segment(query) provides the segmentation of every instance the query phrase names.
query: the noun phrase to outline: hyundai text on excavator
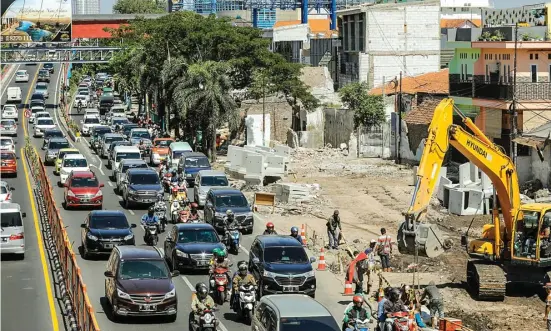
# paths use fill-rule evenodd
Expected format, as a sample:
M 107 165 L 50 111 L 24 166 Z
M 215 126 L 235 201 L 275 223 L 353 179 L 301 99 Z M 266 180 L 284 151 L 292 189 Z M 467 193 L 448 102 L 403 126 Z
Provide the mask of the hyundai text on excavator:
M 543 284 L 550 281 L 551 271 L 551 248 L 548 229 L 551 224 L 551 204 L 530 203 L 521 205 L 517 172 L 514 164 L 501 147 L 496 145 L 467 117 L 456 108 L 455 111 L 472 134 L 459 125 L 453 124 L 454 104 L 452 99 L 444 99 L 436 108 L 431 122 L 417 174 L 417 181 L 409 209 L 404 213 L 405 219 L 398 231 L 398 248 L 402 254 L 412 254 L 416 252 L 419 256 L 434 257 L 442 253 L 446 246 L 442 240 L 442 234 L 435 225 L 421 222 L 437 183 L 444 157 L 451 145 L 489 177 L 494 187 L 492 216 L 493 222 L 483 226 L 481 238 L 469 241 L 466 233 L 461 237 L 461 244 L 466 247 L 469 258 L 467 265 L 467 282 L 474 296 L 479 300 L 503 300 L 506 294 L 506 284 L 512 282 Z

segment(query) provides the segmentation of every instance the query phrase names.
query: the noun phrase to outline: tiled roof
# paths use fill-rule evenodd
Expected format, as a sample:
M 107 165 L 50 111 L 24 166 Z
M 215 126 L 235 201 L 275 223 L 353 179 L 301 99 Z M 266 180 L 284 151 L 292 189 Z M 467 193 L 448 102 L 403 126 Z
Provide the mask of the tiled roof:
M 314 34 L 323 33 L 326 37 L 330 37 L 332 33 L 330 29 L 330 19 L 308 19 L 308 25 L 310 32 Z M 289 26 L 298 25 L 302 24 L 300 20 L 292 20 L 288 21 L 277 21 L 274 26 L 274 28 Z
M 465 20 L 467 19 L 441 19 L 440 22 L 440 27 L 443 28 L 459 28 L 464 26 L 465 24 L 470 23 L 476 27 L 480 27 L 481 25 L 481 20 L 479 19 Z
M 435 109 L 442 100 L 438 98 L 428 98 L 423 101 L 419 106 L 414 106 L 412 110 L 405 115 L 404 119 L 406 123 L 411 124 L 429 124 L 432 120 L 434 113 Z
M 447 68 L 436 72 L 427 73 L 422 75 L 406 77 L 402 79 L 402 92 L 408 94 L 424 93 L 431 94 L 438 94 L 449 95 L 449 71 Z M 390 95 L 395 94 L 395 88 L 394 83 L 388 83 L 385 87 L 385 94 Z M 382 87 L 378 87 L 371 90 L 369 93 L 373 95 L 382 95 Z

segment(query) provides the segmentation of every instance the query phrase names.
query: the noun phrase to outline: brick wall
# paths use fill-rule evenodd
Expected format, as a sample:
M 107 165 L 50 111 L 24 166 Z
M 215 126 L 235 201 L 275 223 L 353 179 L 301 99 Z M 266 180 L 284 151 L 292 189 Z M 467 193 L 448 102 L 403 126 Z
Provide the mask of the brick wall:
M 266 105 L 266 114 L 270 114 L 271 123 L 270 138 L 271 141 L 278 141 L 284 144 L 287 140 L 287 130 L 291 127 L 292 123 L 291 117 L 292 115 L 292 110 L 287 102 L 277 99 L 267 98 Z M 262 102 L 250 101 L 246 101 L 242 103 L 242 112 L 246 114 L 262 114 Z

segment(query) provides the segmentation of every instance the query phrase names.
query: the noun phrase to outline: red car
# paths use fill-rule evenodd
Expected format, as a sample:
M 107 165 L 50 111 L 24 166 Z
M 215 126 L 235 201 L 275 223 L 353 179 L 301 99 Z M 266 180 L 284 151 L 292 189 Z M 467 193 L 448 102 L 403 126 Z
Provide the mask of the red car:
M 10 174 L 14 176 L 15 177 L 17 177 L 17 158 L 15 152 L 11 151 L 6 151 L 4 150 L 0 152 L 0 174 L 3 175 Z
M 93 171 L 73 171 L 69 176 L 64 186 L 64 205 L 65 209 L 82 206 L 93 207 L 100 209 L 102 208 L 103 200 L 103 194 L 101 188 L 104 187 L 104 183 L 100 183 Z

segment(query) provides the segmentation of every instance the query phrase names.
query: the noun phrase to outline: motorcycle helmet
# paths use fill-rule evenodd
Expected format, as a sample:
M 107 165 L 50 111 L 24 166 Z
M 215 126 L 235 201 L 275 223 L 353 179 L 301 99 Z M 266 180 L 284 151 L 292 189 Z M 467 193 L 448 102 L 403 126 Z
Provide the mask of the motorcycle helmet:
M 298 228 L 295 226 L 294 225 L 291 229 L 291 235 L 293 236 L 297 236 L 298 234 Z
M 194 202 L 193 203 L 192 202 L 190 206 L 193 212 L 194 209 L 195 210 L 199 209 L 198 208 L 198 204 Z
M 221 252 L 221 249 L 220 248 L 217 248 L 213 249 L 213 255 L 215 258 L 219 256 Z
M 153 216 L 155 210 L 153 206 L 150 206 L 148 209 L 148 214 L 149 216 Z
M 197 283 L 195 289 L 196 287 L 196 292 L 198 297 L 202 300 L 206 298 L 208 294 L 208 290 L 207 286 L 203 283 Z
M 243 277 L 247 275 L 248 271 L 248 269 L 247 264 L 243 263 L 238 266 L 238 271 L 241 276 L 243 276 Z
M 234 215 L 233 211 L 229 209 L 226 212 L 226 214 L 227 218 L 232 219 L 233 219 Z
M 353 298 L 353 303 L 356 308 L 361 308 L 362 305 L 364 301 L 363 297 L 360 295 L 355 295 Z
M 266 225 L 266 229 L 269 231 L 273 232 L 275 227 L 273 223 L 272 222 L 268 222 Z
M 176 195 L 178 192 L 178 188 L 176 187 L 172 187 L 172 194 Z
M 390 301 L 394 303 L 396 302 L 400 299 L 401 293 L 399 289 L 393 288 L 390 293 Z
M 218 261 L 221 262 L 226 258 L 226 253 L 225 251 L 220 249 L 220 251 L 217 257 Z
M 171 172 L 172 176 L 176 176 L 177 175 L 177 171 L 176 170 L 172 170 Z

